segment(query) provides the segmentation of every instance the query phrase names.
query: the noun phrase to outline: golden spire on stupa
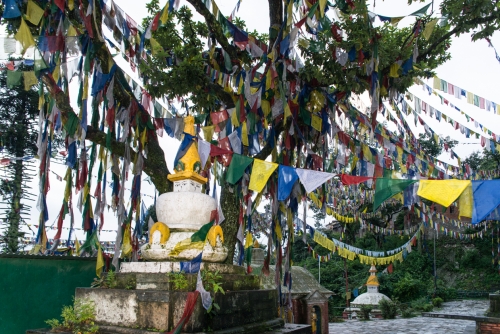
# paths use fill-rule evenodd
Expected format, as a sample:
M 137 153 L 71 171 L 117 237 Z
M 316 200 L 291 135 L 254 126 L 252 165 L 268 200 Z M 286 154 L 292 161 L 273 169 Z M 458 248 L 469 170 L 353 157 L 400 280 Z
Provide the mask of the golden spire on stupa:
M 202 184 L 207 183 L 207 178 L 202 177 L 199 173 L 202 169 L 201 162 L 197 147 L 197 143 L 195 139 L 194 116 L 188 116 L 184 118 L 184 133 L 193 136 L 192 143 L 190 143 L 188 148 L 184 155 L 179 159 L 174 167 L 175 172 L 174 174 L 170 174 L 166 177 L 172 182 L 190 179 Z M 180 147 L 178 153 L 178 154 L 182 153 Z
M 366 285 L 369 286 L 379 286 L 378 277 L 377 279 L 376 273 L 377 271 L 375 265 L 372 264 L 372 265 L 369 271 L 370 273 L 370 275 L 367 281 Z

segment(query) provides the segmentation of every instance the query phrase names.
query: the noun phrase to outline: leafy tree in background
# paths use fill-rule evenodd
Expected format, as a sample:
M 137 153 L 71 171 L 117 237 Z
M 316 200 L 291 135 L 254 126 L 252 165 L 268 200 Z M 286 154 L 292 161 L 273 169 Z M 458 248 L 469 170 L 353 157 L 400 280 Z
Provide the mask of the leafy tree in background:
M 279 48 L 291 29 L 289 7 L 301 19 L 302 15 L 298 6 L 306 3 L 299 1 L 268 0 L 268 12 L 270 20 L 267 35 L 258 35 L 268 47 L 268 53 L 254 59 L 248 52 L 237 47 L 232 38 L 233 26 L 226 22 L 222 24 L 207 8 L 203 0 L 187 0 L 206 21 L 195 22 L 189 9 L 185 6 L 169 14 L 167 22 L 151 34 L 157 44 L 153 45 L 146 39 L 146 46 L 154 51 L 139 66 L 148 92 L 154 97 L 165 96 L 169 99 L 183 98 L 184 106 L 190 105 L 190 113 L 198 116 L 237 106 L 243 92 L 225 88 L 206 74 L 205 66 L 209 64 L 225 73 L 254 73 L 257 81 L 270 67 L 275 68 L 274 87 L 262 93 L 262 99 L 271 106 L 280 99 L 290 104 L 300 91 L 304 93 L 299 103 L 301 117 L 289 118 L 256 115 L 256 121 L 272 133 L 274 138 L 260 141 L 259 153 L 251 153 L 246 146 L 242 154 L 264 160 L 273 153 L 273 161 L 301 167 L 301 150 L 305 145 L 321 157 L 324 152 L 325 133 L 319 133 L 312 128 L 307 116 L 311 113 L 334 113 L 336 108 L 327 108 L 326 93 L 338 101 L 368 91 L 376 77 L 380 85 L 380 94 L 374 94 L 370 111 L 373 124 L 381 101 L 396 92 L 405 92 L 413 83 L 414 78 L 432 76 L 435 68 L 450 58 L 448 50 L 452 37 L 473 31 L 473 39 L 489 38 L 498 29 L 500 10 L 495 3 L 488 0 L 473 0 L 465 4 L 458 0 L 446 0 L 440 3 L 441 16 L 446 20 L 435 27 L 428 39 L 414 39 L 415 34 L 431 23 L 433 17 L 423 14 L 412 27 L 399 28 L 389 24 L 373 27 L 369 18 L 366 1 L 362 0 L 327 2 L 326 10 L 337 10 L 338 19 L 334 20 L 317 12 L 317 23 L 314 27 L 304 26 L 312 35 L 301 36 L 298 42 L 300 52 L 304 60 L 304 67 L 285 66 L 286 61 L 295 61 L 294 55 Z M 171 191 L 173 186 L 166 178 L 169 172 L 151 117 L 140 107 L 128 124 L 134 124 L 138 133 L 147 133 L 145 147 L 139 147 L 136 140 L 117 141 L 98 125 L 99 117 L 88 117 L 91 121 L 86 130 L 86 139 L 107 148 L 114 157 L 124 157 L 130 146 L 130 161 L 136 161 L 137 156 L 145 152 L 143 170 L 151 179 L 160 193 Z M 83 32 L 90 28 L 91 39 L 90 51 L 85 55 L 106 74 L 112 69 L 113 60 L 102 36 L 102 9 L 98 6 L 93 7 L 92 15 L 81 17 L 82 13 L 88 13 L 89 0 L 81 0 L 81 9 L 64 7 L 65 15 L 73 25 Z M 220 199 L 225 218 L 225 243 L 230 251 L 227 261 L 232 261 L 237 232 L 240 201 L 238 186 L 223 183 Z M 41 71 L 41 79 L 62 114 L 63 123 L 78 117 L 69 102 L 69 92 L 59 89 L 49 71 Z M 134 97 L 119 69 L 116 73 L 113 95 L 118 105 L 129 106 Z M 396 60 L 414 59 L 413 66 L 405 75 L 389 76 L 391 69 Z M 334 60 L 337 50 L 354 51 L 358 61 L 349 61 L 344 65 Z M 151 16 L 142 23 L 145 30 L 161 8 L 158 0 L 152 0 L 147 6 Z M 379 60 L 376 75 L 368 74 L 361 58 Z M 283 146 L 284 140 L 292 127 L 298 129 L 305 136 L 299 137 L 296 131 L 288 147 Z M 10 31 L 16 32 L 20 25 L 20 18 L 6 20 Z M 46 31 L 53 32 L 57 30 L 58 20 L 53 20 Z M 255 106 L 246 104 L 242 107 L 249 113 Z M 206 41 L 209 37 L 213 49 L 207 49 Z M 37 32 L 37 28 L 28 22 L 30 29 Z M 234 20 L 238 25 L 244 26 L 242 21 Z M 211 125 L 209 116 L 204 125 Z M 122 127 L 125 120 L 117 120 Z M 35 1 L 45 5 L 47 1 Z M 52 6 L 54 13 L 59 9 Z
M 39 95 L 35 89 L 25 90 L 22 84 L 12 87 L 7 87 L 7 71 L 4 67 L 0 72 L 0 121 L 0 139 L 2 143 L 4 157 L 11 159 L 7 166 L 3 167 L 6 177 L 0 180 L 0 195 L 7 206 L 3 218 L 6 226 L 0 239 L 4 252 L 17 252 L 19 248 L 19 238 L 25 234 L 20 231 L 20 225 L 24 220 L 22 216 L 29 213 L 30 206 L 24 204 L 33 195 L 29 193 L 27 183 L 35 174 L 32 164 L 21 158 L 37 155 L 37 148 L 36 144 L 38 133 L 36 126 L 36 122 L 39 113 L 38 106 Z M 23 65 L 25 70 L 31 69 Z
M 486 171 L 495 170 L 500 168 L 500 152 L 485 149 L 481 152 L 477 151 L 472 153 L 470 156 L 465 159 L 464 163 L 469 165 L 472 170 L 475 171 L 483 170 Z

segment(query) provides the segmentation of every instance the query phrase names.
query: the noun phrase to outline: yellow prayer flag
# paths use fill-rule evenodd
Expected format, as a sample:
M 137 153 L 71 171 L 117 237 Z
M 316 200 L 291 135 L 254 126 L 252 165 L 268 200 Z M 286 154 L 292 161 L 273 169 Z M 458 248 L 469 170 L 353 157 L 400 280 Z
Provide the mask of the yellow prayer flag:
M 246 235 L 244 248 L 246 249 L 253 245 L 253 239 L 252 234 L 248 231 Z
M 38 79 L 37 79 L 34 71 L 25 71 L 27 72 L 23 72 L 24 86 L 24 90 L 26 91 L 30 90 L 32 86 L 38 84 Z
M 72 11 L 74 8 L 74 0 L 68 0 L 67 5 L 68 5 L 68 9 Z
M 254 159 L 253 167 L 248 189 L 258 192 L 261 192 L 268 180 L 272 173 L 278 168 L 278 164 L 257 159 Z
M 322 121 L 321 117 L 320 117 L 316 115 L 312 115 L 312 119 L 311 126 L 316 130 L 319 132 L 321 132 L 322 125 Z
M 473 203 L 473 199 L 472 184 L 469 184 L 459 197 L 459 215 L 462 217 L 467 217 L 472 218 L 472 213 L 473 209 L 472 205 Z
M 27 49 L 32 46 L 35 46 L 35 42 L 27 24 L 26 23 L 22 17 L 21 19 L 21 23 L 17 33 L 15 34 L 15 38 L 21 45 L 23 49 L 23 54 L 26 49 Z
M 121 258 L 123 258 L 127 257 L 131 254 L 132 250 L 131 239 L 130 230 L 130 226 L 126 226 L 125 229 L 123 237 L 123 240 L 121 248 Z
M 38 25 L 44 13 L 44 10 L 31 0 L 29 0 L 27 6 L 26 15 L 26 19 L 35 25 Z
M 209 142 L 211 141 L 213 136 L 215 127 L 213 125 L 209 126 L 201 127 L 204 135 L 204 139 Z M 237 112 L 235 111 L 233 114 L 234 114 Z
M 96 274 L 100 279 L 104 266 L 104 261 L 102 251 L 100 244 L 99 245 L 97 257 L 96 270 Z
M 169 8 L 168 10 L 169 3 L 167 3 L 164 8 L 160 17 L 159 20 L 163 26 L 166 22 L 167 22 L 169 14 Z
M 437 18 L 436 18 L 427 23 L 424 29 L 423 33 L 423 37 L 427 40 L 429 39 L 431 35 L 438 20 Z
M 324 17 L 325 8 L 327 3 L 327 0 L 319 0 L 320 13 L 321 17 Z
M 80 244 L 77 238 L 76 234 L 75 233 L 75 251 L 78 256 L 80 252 Z
M 249 146 L 248 135 L 247 127 L 247 123 L 245 120 L 242 125 L 242 129 L 241 140 L 243 145 L 245 146 Z
M 425 198 L 441 205 L 445 207 L 449 207 L 462 193 L 472 182 L 469 180 L 420 180 L 418 192 L 417 191 L 418 196 Z
M 389 77 L 393 77 L 395 78 L 399 77 L 398 71 L 400 67 L 397 63 L 393 63 L 390 67 Z
M 161 46 L 159 42 L 157 42 L 152 36 L 150 39 L 151 47 L 152 56 L 153 55 L 155 55 L 163 51 L 163 47 Z

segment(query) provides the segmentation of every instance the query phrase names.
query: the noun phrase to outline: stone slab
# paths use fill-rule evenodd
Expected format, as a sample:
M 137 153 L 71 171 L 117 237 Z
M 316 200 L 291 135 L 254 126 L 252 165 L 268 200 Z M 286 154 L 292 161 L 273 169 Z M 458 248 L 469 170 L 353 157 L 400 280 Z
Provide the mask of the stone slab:
M 156 262 L 123 262 L 120 267 L 120 273 L 159 273 L 180 272 L 180 262 L 158 261 Z M 203 270 L 213 271 L 217 271 L 221 274 L 236 274 L 245 275 L 245 269 L 244 267 L 227 264 L 217 263 L 202 263 L 200 268 Z

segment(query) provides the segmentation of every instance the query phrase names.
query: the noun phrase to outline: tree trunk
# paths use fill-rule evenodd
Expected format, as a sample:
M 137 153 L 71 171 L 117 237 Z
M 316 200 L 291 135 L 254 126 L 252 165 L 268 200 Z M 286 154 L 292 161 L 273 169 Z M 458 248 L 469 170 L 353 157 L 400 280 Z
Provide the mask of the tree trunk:
M 275 42 L 282 24 L 283 20 L 283 0 L 269 0 L 269 12 L 270 24 L 269 35 L 270 39 L 269 43 L 270 43 L 269 47 L 272 48 Z
M 7 233 L 7 245 L 8 251 L 14 253 L 18 251 L 19 245 L 18 237 L 20 236 L 19 227 L 20 223 L 21 201 L 23 190 L 22 192 L 23 169 L 23 160 L 16 160 L 14 168 L 14 177 L 12 183 L 12 197 L 10 205 L 10 209 L 8 213 L 8 221 L 9 223 Z
M 224 244 L 228 249 L 228 256 L 225 262 L 227 264 L 233 264 L 233 260 L 235 251 L 235 246 L 237 243 L 237 234 L 239 226 L 239 221 L 240 201 L 236 186 L 233 186 L 226 182 L 221 188 L 221 194 L 220 203 L 225 219 L 226 220 L 221 224 L 224 232 Z

